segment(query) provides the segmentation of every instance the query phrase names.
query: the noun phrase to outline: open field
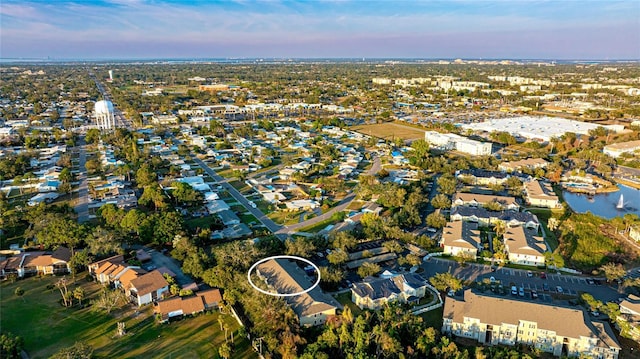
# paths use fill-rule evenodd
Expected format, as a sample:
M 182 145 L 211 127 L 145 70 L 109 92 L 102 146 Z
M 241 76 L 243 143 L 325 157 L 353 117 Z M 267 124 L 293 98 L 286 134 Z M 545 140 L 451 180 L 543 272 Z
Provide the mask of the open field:
M 350 127 L 351 129 L 360 133 L 384 139 L 388 139 L 401 138 L 405 140 L 424 139 L 425 131 L 420 129 L 395 123 L 382 123 L 380 124 L 362 125 Z
M 83 341 L 93 347 L 96 358 L 159 358 L 218 358 L 218 348 L 225 342 L 224 333 L 220 328 L 217 317 L 222 314 L 215 312 L 161 325 L 156 322 L 150 306 L 143 307 L 138 315 L 132 307 L 108 314 L 92 312 L 90 307 L 80 308 L 77 304 L 71 308 L 65 308 L 59 304 L 60 294 L 57 288 L 47 289 L 47 285 L 53 284 L 60 278 L 50 276 L 39 279 L 35 277 L 17 281 L 13 283 L 3 283 L 0 288 L 0 328 L 4 331 L 9 331 L 24 338 L 26 350 L 31 358 L 47 358 L 62 348 L 71 346 L 77 341 Z M 232 357 L 257 358 L 245 337 L 238 335 L 239 324 L 229 315 L 223 315 L 223 320 L 235 334 L 236 348 Z M 85 304 L 100 291 L 101 285 L 81 279 L 69 286 L 70 291 L 77 286 L 83 287 L 86 292 Z M 117 322 L 125 322 L 127 333 L 122 339 L 115 337 Z M 15 296 L 14 291 L 19 286 L 26 291 L 22 297 Z

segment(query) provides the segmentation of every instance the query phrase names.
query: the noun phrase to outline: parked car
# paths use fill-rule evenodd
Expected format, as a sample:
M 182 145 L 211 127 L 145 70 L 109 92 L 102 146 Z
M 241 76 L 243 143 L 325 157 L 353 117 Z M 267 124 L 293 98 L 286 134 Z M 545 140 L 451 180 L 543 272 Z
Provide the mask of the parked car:
M 532 298 L 533 299 L 537 299 L 538 297 L 538 295 L 537 290 L 532 290 L 531 294 Z
M 560 286 L 556 286 L 556 289 L 557 293 L 563 293 L 563 288 Z
M 549 291 L 550 289 L 548 284 L 547 283 L 543 283 L 543 290 L 545 291 Z
M 546 279 L 547 277 L 546 273 L 545 272 L 541 272 L 540 274 L 540 278 L 542 279 Z
M 587 284 L 593 285 L 594 284 L 595 284 L 594 280 L 590 278 L 586 279 Z
M 532 271 L 527 271 L 527 277 L 533 277 L 533 275 Z
M 513 295 L 517 295 L 518 291 L 516 286 L 515 285 L 511 287 L 511 294 Z
M 518 293 L 518 294 L 520 297 L 524 297 L 525 296 L 525 292 L 524 287 L 520 287 Z

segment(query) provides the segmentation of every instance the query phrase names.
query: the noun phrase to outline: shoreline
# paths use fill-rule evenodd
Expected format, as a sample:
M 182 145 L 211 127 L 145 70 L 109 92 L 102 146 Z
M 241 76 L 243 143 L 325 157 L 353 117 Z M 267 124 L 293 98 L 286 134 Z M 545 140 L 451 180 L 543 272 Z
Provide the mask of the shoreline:
M 616 177 L 616 182 L 623 185 L 636 189 L 640 190 L 640 183 L 632 181 L 630 181 L 622 179 L 617 179 Z
M 562 186 L 564 190 L 571 193 L 584 194 L 600 194 L 611 193 L 619 191 L 621 189 L 616 185 L 612 185 L 614 186 L 603 187 L 605 188 L 589 189 L 572 187 L 568 187 Z M 640 185 L 636 188 L 640 189 Z

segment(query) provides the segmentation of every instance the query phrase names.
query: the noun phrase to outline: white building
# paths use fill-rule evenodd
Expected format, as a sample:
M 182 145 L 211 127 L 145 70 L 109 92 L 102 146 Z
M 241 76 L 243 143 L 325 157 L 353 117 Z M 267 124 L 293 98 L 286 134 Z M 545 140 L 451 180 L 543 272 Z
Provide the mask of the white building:
M 491 133 L 495 131 L 511 133 L 511 135 L 520 137 L 548 142 L 554 137 L 559 137 L 568 132 L 579 134 L 588 135 L 589 131 L 602 127 L 608 130 L 616 132 L 620 132 L 624 128 L 616 125 L 607 125 L 603 126 L 579 121 L 550 117 L 520 116 L 518 117 L 494 119 L 483 122 L 466 124 L 461 125 L 462 128 L 475 131 Z
M 624 153 L 632 153 L 640 150 L 640 140 L 634 140 L 636 141 L 631 141 L 606 145 L 603 149 L 603 153 L 604 153 L 614 158 L 618 157 Z
M 445 150 L 454 150 L 473 155 L 491 155 L 492 145 L 490 142 L 483 142 L 472 140 L 456 134 L 446 133 L 441 133 L 434 131 L 425 131 L 425 140 L 430 144 Z
M 113 104 L 109 101 L 106 100 L 96 101 L 94 110 L 98 129 L 103 130 L 110 130 L 115 128 L 115 122 L 114 109 Z

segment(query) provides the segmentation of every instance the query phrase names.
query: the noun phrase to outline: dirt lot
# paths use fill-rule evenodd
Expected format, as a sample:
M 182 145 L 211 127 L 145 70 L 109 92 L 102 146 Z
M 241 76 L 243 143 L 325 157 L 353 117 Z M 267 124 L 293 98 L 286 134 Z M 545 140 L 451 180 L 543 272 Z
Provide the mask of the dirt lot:
M 385 139 L 401 138 L 407 140 L 424 139 L 424 130 L 419 129 L 394 123 L 384 123 L 380 124 L 362 125 L 352 127 L 352 129 L 363 134 Z

